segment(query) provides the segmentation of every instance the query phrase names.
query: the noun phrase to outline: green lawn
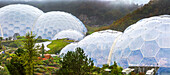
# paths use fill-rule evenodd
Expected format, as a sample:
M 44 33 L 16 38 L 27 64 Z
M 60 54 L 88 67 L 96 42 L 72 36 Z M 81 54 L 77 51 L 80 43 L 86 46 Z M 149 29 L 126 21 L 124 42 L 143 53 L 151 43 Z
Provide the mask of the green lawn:
M 51 49 L 45 53 L 54 54 L 59 53 L 61 49 L 65 47 L 66 45 L 71 44 L 69 43 L 74 41 L 72 40 L 61 39 L 59 40 L 52 40 L 52 44 L 51 42 L 47 47 Z

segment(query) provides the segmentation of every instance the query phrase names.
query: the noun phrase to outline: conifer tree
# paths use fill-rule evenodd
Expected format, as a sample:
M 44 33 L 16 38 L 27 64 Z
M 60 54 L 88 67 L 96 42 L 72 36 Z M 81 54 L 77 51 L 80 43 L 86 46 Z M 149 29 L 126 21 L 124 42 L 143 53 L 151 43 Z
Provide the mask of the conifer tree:
M 38 55 L 37 49 L 35 48 L 35 44 L 37 40 L 38 39 L 34 39 L 34 37 L 36 36 L 32 35 L 32 31 L 30 35 L 30 33 L 26 34 L 24 41 L 23 39 L 24 44 L 23 48 L 25 51 L 25 55 L 24 53 L 23 57 L 25 68 L 26 72 L 25 70 L 26 74 L 27 75 L 33 75 L 34 71 L 34 66 L 36 62 L 35 60 L 37 59 Z
M 42 52 L 42 58 L 44 58 L 44 45 L 43 43 L 41 48 Z
M 92 69 L 94 64 L 92 60 L 90 59 L 92 58 L 88 58 L 85 54 L 83 50 L 84 49 L 78 48 L 77 48 L 75 52 L 70 51 L 66 52 L 68 53 L 64 55 L 62 63 L 62 68 L 60 68 L 59 73 L 63 75 L 66 75 L 64 74 L 69 75 L 74 75 L 72 74 L 77 75 L 83 75 L 90 74 L 91 70 Z

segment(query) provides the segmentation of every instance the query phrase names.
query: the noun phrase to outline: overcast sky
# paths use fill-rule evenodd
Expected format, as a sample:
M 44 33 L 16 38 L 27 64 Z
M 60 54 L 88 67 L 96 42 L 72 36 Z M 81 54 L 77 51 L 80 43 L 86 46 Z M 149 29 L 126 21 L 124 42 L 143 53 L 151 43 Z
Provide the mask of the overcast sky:
M 133 3 L 141 5 L 142 4 L 146 4 L 151 0 L 85 0 L 88 1 L 114 1 L 112 2 L 117 1 L 129 3 Z M 86 1 L 84 0 L 0 0 L 1 1 Z

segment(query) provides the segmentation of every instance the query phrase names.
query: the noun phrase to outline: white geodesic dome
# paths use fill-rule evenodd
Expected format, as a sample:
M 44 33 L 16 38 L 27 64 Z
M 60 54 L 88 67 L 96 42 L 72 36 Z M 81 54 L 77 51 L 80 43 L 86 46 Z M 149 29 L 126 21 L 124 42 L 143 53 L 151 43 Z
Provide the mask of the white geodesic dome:
M 35 7 L 29 5 L 21 4 L 11 4 L 13 5 L 8 5 L 1 8 L 0 9 L 0 24 L 1 28 L 0 26 L 1 31 L 0 32 L 1 32 L 0 36 L 4 37 L 5 38 L 10 37 L 14 35 L 14 33 L 18 33 L 22 36 L 23 36 L 28 32 L 30 32 L 32 28 L 39 16 L 43 14 L 43 11 L 42 11 Z
M 65 30 L 63 31 L 62 31 L 58 33 L 54 36 L 52 40 L 61 39 L 67 38 L 68 39 L 78 41 L 82 40 L 84 36 L 83 34 L 75 30 Z
M 113 43 L 114 43 L 118 36 L 119 36 L 123 33 L 121 32 L 110 30 L 104 30 L 106 31 L 102 31 L 96 32 L 92 34 L 85 37 L 84 39 L 77 43 L 71 44 L 67 46 L 61 50 L 60 54 L 64 53 L 64 54 L 68 52 L 69 51 L 73 51 L 78 47 L 82 48 L 84 51 L 88 56 L 88 57 L 92 58 L 93 62 L 94 60 L 94 65 L 100 67 L 102 67 L 103 64 L 107 64 L 108 57 L 109 55 L 110 49 Z
M 87 30 L 85 26 L 79 19 L 72 15 L 68 13 L 59 11 L 51 11 L 53 12 L 49 12 L 44 14 L 40 16 L 35 25 L 35 29 L 34 29 L 36 34 L 39 36 L 42 36 L 42 38 L 47 39 L 51 39 L 59 32 L 64 30 L 68 30 L 70 29 L 75 30 L 81 33 L 86 34 Z
M 112 65 L 115 60 L 121 67 L 126 68 L 130 66 L 155 66 L 166 67 L 170 67 L 170 58 L 169 60 L 170 54 L 170 16 L 168 15 L 164 15 L 160 16 L 157 16 L 144 19 L 141 20 L 137 22 L 137 23 L 130 26 L 124 31 L 124 33 L 113 48 L 112 59 L 111 58 L 111 63 Z
M 69 51 L 73 51 L 77 48 L 77 44 L 79 43 L 71 43 L 69 44 L 63 48 L 60 52 L 60 55 L 65 54 Z

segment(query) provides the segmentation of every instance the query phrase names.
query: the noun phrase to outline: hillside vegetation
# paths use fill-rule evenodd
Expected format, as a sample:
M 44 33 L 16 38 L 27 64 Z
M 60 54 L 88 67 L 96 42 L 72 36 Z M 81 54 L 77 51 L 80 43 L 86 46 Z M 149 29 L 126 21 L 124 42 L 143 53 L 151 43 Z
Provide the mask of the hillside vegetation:
M 120 31 L 124 31 L 127 27 L 135 23 L 141 19 L 146 18 L 153 16 L 163 15 L 166 14 L 170 14 L 170 0 L 151 0 L 149 3 L 140 8 L 139 8 L 131 13 L 128 14 L 122 18 L 114 22 L 110 26 L 106 26 L 99 29 L 96 31 L 100 30 L 111 29 Z
M 19 3 L 32 5 L 44 11 L 44 12 L 57 11 L 64 11 L 72 14 L 81 20 L 85 25 L 92 26 L 100 26 L 109 25 L 113 23 L 113 21 L 115 21 L 138 8 L 139 6 L 135 4 L 121 4 L 117 3 L 120 1 L 111 2 L 113 1 L 103 1 L 105 2 L 97 1 L 49 1 L 45 2 L 41 1 L 32 1 L 24 2 L 18 1 L 20 2 L 15 1 L 9 2 L 11 1 L 6 1 L 2 2 L 1 0 L 0 5 L 0 7 L 2 7 L 6 5 Z
M 57 40 L 52 40 L 52 44 L 51 42 L 47 47 L 51 49 L 45 53 L 54 54 L 60 53 L 61 49 L 64 48 L 64 47 L 72 42 L 73 42 L 73 40 L 61 39 Z

